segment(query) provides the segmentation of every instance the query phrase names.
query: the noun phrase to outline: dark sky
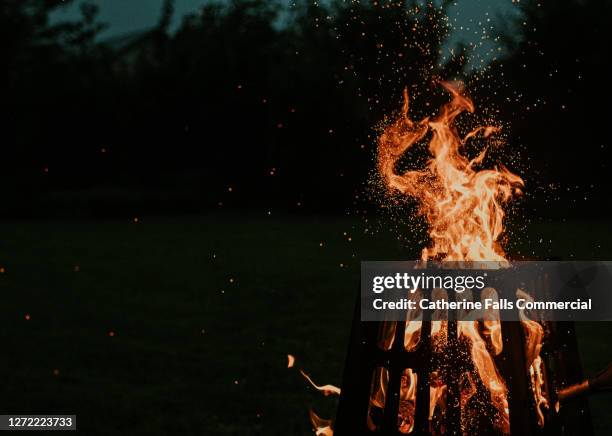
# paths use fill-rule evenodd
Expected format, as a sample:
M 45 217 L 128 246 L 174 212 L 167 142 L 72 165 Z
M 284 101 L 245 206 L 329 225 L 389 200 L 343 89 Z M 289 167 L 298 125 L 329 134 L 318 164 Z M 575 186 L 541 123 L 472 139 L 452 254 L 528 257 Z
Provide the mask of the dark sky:
M 496 46 L 489 36 L 495 22 L 516 11 L 515 6 L 516 0 L 457 0 L 450 12 L 449 17 L 451 23 L 455 30 L 450 45 L 460 40 L 473 44 L 477 47 L 472 64 L 476 65 L 494 56 Z M 100 8 L 99 20 L 109 25 L 108 29 L 101 35 L 104 39 L 148 28 L 156 24 L 163 0 L 93 0 Z M 198 10 L 205 0 L 175 0 L 174 26 L 178 25 L 184 15 Z M 57 13 L 53 18 L 57 20 L 79 18 L 79 1 L 75 1 L 72 5 Z

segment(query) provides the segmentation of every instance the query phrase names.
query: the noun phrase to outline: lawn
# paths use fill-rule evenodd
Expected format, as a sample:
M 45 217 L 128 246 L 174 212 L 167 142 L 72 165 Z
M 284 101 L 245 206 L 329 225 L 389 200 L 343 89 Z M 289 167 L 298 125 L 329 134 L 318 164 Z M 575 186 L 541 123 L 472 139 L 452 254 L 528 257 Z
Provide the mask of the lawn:
M 358 282 L 360 260 L 412 259 L 417 251 L 415 244 L 399 242 L 392 231 L 353 218 L 279 217 L 262 214 L 245 215 L 228 213 L 197 217 L 126 219 L 122 221 L 99 221 L 3 222 L 0 249 L 2 312 L 0 333 L 5 346 L 0 366 L 4 375 L 1 413 L 68 413 L 78 415 L 78 427 L 84 435 L 135 434 L 311 435 L 307 411 L 312 406 L 323 416 L 334 416 L 335 400 L 320 397 L 294 370 L 287 369 L 287 353 L 297 356 L 297 364 L 321 383 L 340 383 Z M 543 256 L 553 253 L 565 259 L 610 259 L 612 240 L 608 223 L 555 222 L 529 225 L 528 234 L 513 250 Z M 610 323 L 579 324 L 579 344 L 587 374 L 601 368 L 612 358 L 609 345 Z M 611 428 L 612 395 L 592 401 L 594 425 L 601 435 Z

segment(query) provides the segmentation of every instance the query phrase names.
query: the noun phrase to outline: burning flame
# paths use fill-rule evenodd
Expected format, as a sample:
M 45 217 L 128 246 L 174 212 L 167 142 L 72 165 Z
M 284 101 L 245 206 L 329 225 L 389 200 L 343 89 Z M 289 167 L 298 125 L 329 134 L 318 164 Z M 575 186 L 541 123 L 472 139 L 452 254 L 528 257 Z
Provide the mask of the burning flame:
M 501 323 L 499 320 L 499 310 L 491 308 L 487 310 L 483 317 L 483 335 L 488 338 L 488 341 L 495 356 L 501 353 L 503 346 L 501 330 Z M 497 302 L 499 301 L 497 293 L 493 288 L 485 288 L 481 294 L 481 301 L 484 302 L 488 298 Z
M 372 380 L 371 393 L 367 418 L 367 426 L 372 431 L 376 431 L 379 425 L 378 422 L 383 412 L 386 403 L 387 391 L 387 387 L 389 379 L 389 373 L 387 369 L 382 367 L 377 367 L 374 373 Z
M 426 218 L 429 229 L 430 245 L 422 250 L 421 259 L 467 262 L 497 262 L 501 267 L 507 263 L 504 253 L 498 241 L 503 231 L 504 205 L 514 195 L 520 194 L 523 183 L 522 179 L 501 165 L 492 169 L 477 169 L 484 161 L 486 148 L 471 160 L 460 153 L 468 140 L 480 135 L 485 138 L 499 131 L 494 126 L 478 127 L 461 138 L 454 124 L 456 117 L 463 112 L 474 112 L 474 104 L 464 93 L 462 83 L 441 82 L 452 98 L 443 106 L 437 116 L 416 122 L 409 118 L 409 98 L 407 90 L 404 91 L 404 104 L 401 116 L 386 128 L 378 140 L 378 168 L 387 189 L 418 199 L 419 213 Z M 457 335 L 470 343 L 470 353 L 478 376 L 489 392 L 491 401 L 497 412 L 495 427 L 503 433 L 509 433 L 509 416 L 506 384 L 499 373 L 476 321 L 459 321 Z M 424 169 L 398 173 L 397 164 L 401 156 L 429 134 L 429 152 L 431 156 Z M 496 355 L 501 349 L 501 332 L 499 321 L 487 318 L 484 322 L 484 331 Z M 431 386 L 430 420 L 434 415 L 434 409 L 444 397 L 446 386 L 437 379 Z M 444 321 L 437 321 L 432 324 L 432 338 L 440 349 L 446 346 Z M 461 401 L 466 406 L 476 389 L 464 389 Z M 471 381 L 473 375 L 468 375 L 466 379 Z
M 331 426 L 333 420 L 327 419 L 323 419 L 318 416 L 313 410 L 309 410 L 309 414 L 311 422 L 315 430 L 315 436 L 333 436 L 333 430 Z
M 539 426 L 543 428 L 545 421 L 544 410 L 550 407 L 546 389 L 544 373 L 545 368 L 540 355 L 544 333 L 543 328 L 539 323 L 528 318 L 523 309 L 519 311 L 519 316 L 525 337 L 525 356 L 536 406 L 536 410 Z M 516 293 L 517 297 L 523 298 L 529 301 L 533 301 L 533 298 L 522 290 L 518 289 Z
M 412 432 L 415 424 L 414 419 L 416 403 L 416 391 L 418 376 L 410 367 L 409 369 L 404 370 L 401 377 L 400 396 L 399 403 L 398 426 L 400 433 L 407 434 Z
M 316 436 L 333 436 L 332 419 L 324 419 L 320 417 L 311 409 L 309 411 L 309 416 L 315 432 Z M 329 384 L 320 386 L 315 383 L 310 376 L 301 369 L 298 369 L 299 373 L 308 381 L 308 383 L 325 396 L 340 395 L 341 391 L 338 387 Z M 292 354 L 287 354 L 288 362 L 287 368 L 291 368 L 295 367 L 296 359 Z
M 323 393 L 324 396 L 336 395 L 340 395 L 341 391 L 338 387 L 329 384 L 321 386 L 314 383 L 310 376 L 306 374 L 301 368 L 299 371 L 302 376 L 317 390 Z
M 430 374 L 430 394 L 429 417 L 429 421 L 433 420 L 434 414 L 438 405 L 441 410 L 444 407 L 447 388 L 442 382 L 439 374 L 436 370 Z
M 451 101 L 442 107 L 439 115 L 433 119 L 426 118 L 418 122 L 413 121 L 408 117 L 409 102 L 408 91 L 404 91 L 403 114 L 396 122 L 387 127 L 379 139 L 378 156 L 378 168 L 388 188 L 418 199 L 420 206 L 419 211 L 427 220 L 432 245 L 422 250 L 422 260 L 437 259 L 451 261 L 505 261 L 504 253 L 497 242 L 503 230 L 504 211 L 502 205 L 511 198 L 513 194 L 518 194 L 523 184 L 522 179 L 502 166 L 489 170 L 475 170 L 484 160 L 486 149 L 470 161 L 459 152 L 469 139 L 481 133 L 485 138 L 498 131 L 496 127 L 479 127 L 460 139 L 454 124 L 455 118 L 464 111 L 473 112 L 474 106 L 471 100 L 462 93 L 463 87 L 458 83 L 442 82 L 442 86 L 452 95 Z M 429 145 L 429 151 L 432 156 L 424 170 L 412 170 L 397 175 L 396 166 L 399 158 L 431 131 L 432 135 Z

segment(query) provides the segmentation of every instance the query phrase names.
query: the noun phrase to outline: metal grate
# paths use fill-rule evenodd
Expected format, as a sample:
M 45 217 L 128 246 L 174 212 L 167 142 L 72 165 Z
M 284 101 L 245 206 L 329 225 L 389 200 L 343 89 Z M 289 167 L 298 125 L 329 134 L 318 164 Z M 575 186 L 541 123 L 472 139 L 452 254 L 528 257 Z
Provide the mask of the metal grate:
M 462 374 L 473 369 L 473 363 L 462 347 L 466 346 L 457 336 L 457 324 L 451 312 L 447 324 L 447 353 L 435 353 L 432 348 L 431 333 L 432 324 L 426 311 L 423 316 L 418 344 L 408 351 L 404 343 L 405 322 L 360 322 L 359 298 L 354 316 L 335 428 L 335 436 L 382 435 L 462 434 L 462 415 L 466 409 L 461 404 Z M 555 406 L 557 402 L 556 391 L 562 387 L 583 380 L 573 323 L 544 323 L 545 339 L 540 355 L 544 364 L 545 384 L 550 407 L 544 410 L 544 425 L 539 427 L 537 412 L 524 350 L 525 334 L 520 322 L 501 322 L 503 346 L 501 352 L 492 358 L 508 389 L 510 433 L 524 435 L 592 435 L 592 427 L 586 400 L 582 399 L 557 411 Z M 445 413 L 430 420 L 430 387 L 432 372 L 444 368 L 444 381 L 447 387 Z M 484 404 L 470 422 L 468 434 L 502 434 L 492 425 L 493 405 L 490 409 Z M 407 410 L 401 399 L 402 375 L 405 383 L 408 368 L 416 377 L 416 400 Z M 385 402 L 372 411 L 373 377 L 382 377 L 386 381 Z M 381 332 L 393 332 L 393 340 L 381 343 Z M 411 413 L 412 425 L 408 425 L 399 417 L 402 406 L 402 414 Z M 471 380 L 476 390 L 486 389 L 481 380 Z

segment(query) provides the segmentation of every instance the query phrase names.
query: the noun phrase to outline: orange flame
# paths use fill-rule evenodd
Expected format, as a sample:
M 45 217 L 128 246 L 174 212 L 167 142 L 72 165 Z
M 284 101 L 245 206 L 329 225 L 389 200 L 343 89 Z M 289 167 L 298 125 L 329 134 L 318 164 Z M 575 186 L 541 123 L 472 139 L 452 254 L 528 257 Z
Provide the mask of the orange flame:
M 490 308 L 485 311 L 482 324 L 483 328 L 483 335 L 487 338 L 494 355 L 498 355 L 501 353 L 503 346 L 501 330 L 501 325 L 499 311 L 498 309 Z M 499 301 L 497 293 L 493 288 L 485 288 L 481 294 L 481 302 L 488 298 L 496 302 Z
M 332 419 L 326 419 L 319 417 L 312 409 L 308 411 L 316 436 L 333 436 Z M 336 395 L 340 395 L 341 391 L 338 387 L 329 384 L 320 386 L 315 383 L 310 376 L 301 369 L 298 369 L 299 373 L 308 381 L 308 383 L 325 396 Z M 295 356 L 288 354 L 288 368 L 294 368 L 296 360 Z
M 385 407 L 387 395 L 387 389 L 389 378 L 389 373 L 387 369 L 383 367 L 377 367 L 373 375 L 371 387 L 371 392 L 368 409 L 367 422 L 367 426 L 371 431 L 375 431 L 378 429 L 379 425 L 378 421 Z
M 333 436 L 333 430 L 331 426 L 333 420 L 320 418 L 313 410 L 309 410 L 309 414 L 311 422 L 314 428 L 315 434 L 317 436 Z
M 486 148 L 471 160 L 460 153 L 467 141 L 480 135 L 486 138 L 498 131 L 494 126 L 478 127 L 461 138 L 454 124 L 456 117 L 463 112 L 474 112 L 474 104 L 463 92 L 462 83 L 441 82 L 451 96 L 451 100 L 443 106 L 437 116 L 416 122 L 409 118 L 409 98 L 407 90 L 404 91 L 404 103 L 402 115 L 385 129 L 379 139 L 378 154 L 378 169 L 388 189 L 416 198 L 419 203 L 419 213 L 424 216 L 429 227 L 430 245 L 422 250 L 421 260 L 439 260 L 469 262 L 498 262 L 501 266 L 506 264 L 505 254 L 498 241 L 503 231 L 504 205 L 513 195 L 520 194 L 523 183 L 522 179 L 501 165 L 492 169 L 477 169 L 485 159 Z M 507 389 L 475 321 L 458 322 L 458 335 L 469 340 L 471 347 L 471 356 L 480 379 L 489 391 L 491 400 L 497 411 L 496 428 L 505 433 L 509 432 Z M 431 156 L 425 168 L 398 173 L 397 164 L 401 156 L 430 133 L 429 152 Z M 486 319 L 485 331 L 494 351 L 501 350 L 501 333 L 498 320 Z M 430 417 L 434 415 L 434 408 L 441 398 L 446 385 L 432 386 Z M 442 334 L 442 321 L 437 321 L 432 327 L 432 339 Z
M 447 386 L 444 384 L 438 371 L 433 371 L 430 375 L 429 383 L 430 397 L 429 411 L 430 433 L 433 434 L 443 434 L 445 430 L 437 428 L 436 424 L 440 424 L 440 420 L 435 419 L 445 413 L 446 404 Z
M 310 376 L 306 374 L 303 370 L 300 369 L 299 372 L 314 388 L 323 393 L 324 396 L 336 395 L 340 395 L 341 391 L 338 387 L 329 384 L 321 386 L 314 383 Z
M 378 158 L 378 168 L 388 188 L 416 198 L 420 203 L 420 213 L 424 215 L 430 228 L 431 245 L 422 251 L 422 260 L 435 259 L 454 261 L 505 261 L 504 253 L 498 243 L 503 227 L 504 211 L 502 205 L 511 198 L 513 194 L 518 194 L 523 184 L 522 179 L 502 166 L 488 170 L 475 170 L 484 160 L 486 149 L 470 161 L 459 152 L 469 139 L 477 136 L 481 131 L 485 138 L 499 130 L 494 127 L 479 127 L 461 139 L 454 126 L 454 119 L 464 111 L 473 112 L 474 106 L 471 100 L 462 93 L 462 84 L 443 82 L 442 86 L 452 95 L 451 101 L 442 107 L 439 115 L 433 119 L 427 118 L 415 123 L 408 117 L 409 97 L 405 89 L 403 115 L 395 122 L 387 127 L 379 139 Z M 428 146 L 432 157 L 424 170 L 415 170 L 397 174 L 396 167 L 399 158 L 431 131 L 432 136 Z
M 545 422 L 544 409 L 549 409 L 550 406 L 546 388 L 544 373 L 545 368 L 540 355 L 544 333 L 543 328 L 539 323 L 528 318 L 523 309 L 518 311 L 525 338 L 524 349 L 525 347 L 526 362 L 533 394 L 536 406 L 536 410 L 539 426 L 543 427 Z M 529 301 L 533 301 L 532 297 L 519 288 L 516 293 L 517 297 L 523 298 Z
M 398 428 L 400 433 L 407 434 L 413 431 L 415 422 L 414 418 L 415 414 L 416 402 L 417 374 L 410 368 L 403 371 L 401 379 L 398 420 Z

